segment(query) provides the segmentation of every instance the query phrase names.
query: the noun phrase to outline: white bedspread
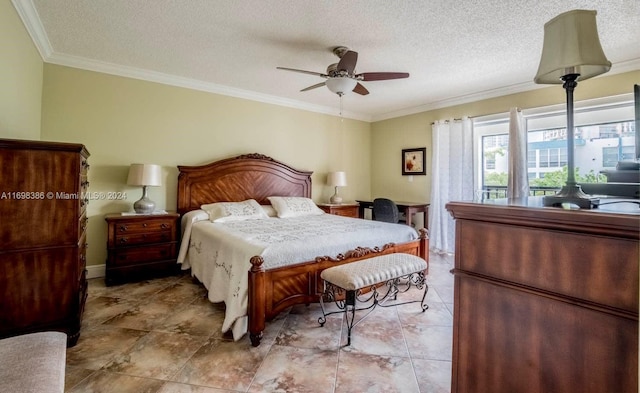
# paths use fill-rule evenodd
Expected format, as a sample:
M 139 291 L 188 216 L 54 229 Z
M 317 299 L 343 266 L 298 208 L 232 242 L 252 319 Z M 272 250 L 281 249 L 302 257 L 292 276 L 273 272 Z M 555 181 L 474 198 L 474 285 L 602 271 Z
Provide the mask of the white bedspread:
M 248 281 L 248 271 L 251 265 L 249 261 L 252 256 L 261 255 L 264 260 L 263 268 L 267 269 L 312 260 L 319 256 L 334 256 L 359 247 L 378 247 L 388 243 L 401 243 L 418 239 L 416 230 L 403 224 L 391 224 L 368 220 L 356 219 L 326 214 L 321 215 L 287 218 L 274 218 L 222 223 L 211 223 L 203 211 L 193 211 L 183 217 L 183 238 L 178 261 L 184 269 L 192 268 L 192 275 L 199 279 L 208 290 L 208 297 L 211 302 L 225 302 L 226 312 L 222 332 L 231 329 L 235 340 L 240 339 L 247 331 Z

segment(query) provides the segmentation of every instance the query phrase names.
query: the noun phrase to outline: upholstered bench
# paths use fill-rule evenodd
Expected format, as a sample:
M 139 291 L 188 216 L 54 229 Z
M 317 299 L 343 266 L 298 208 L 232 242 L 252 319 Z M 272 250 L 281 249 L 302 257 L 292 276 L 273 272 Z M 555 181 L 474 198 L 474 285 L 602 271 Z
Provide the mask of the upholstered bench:
M 339 313 L 345 313 L 348 331 L 347 346 L 351 344 L 351 331 L 354 326 L 365 318 L 376 306 L 387 307 L 410 303 L 420 302 L 423 313 L 428 307 L 425 300 L 428 289 L 426 282 L 425 272 L 428 266 L 425 260 L 414 255 L 399 253 L 393 253 L 374 257 L 355 262 L 329 268 L 321 272 L 321 277 L 324 281 L 324 293 L 320 300 L 323 315 L 318 321 L 323 327 L 328 315 Z M 397 300 L 397 294 L 408 290 L 414 286 L 423 291 L 422 299 L 386 304 L 387 300 Z M 326 312 L 324 298 L 335 303 L 339 311 Z M 355 311 L 370 310 L 357 321 L 355 321 Z M 356 307 L 356 300 L 364 305 L 360 309 Z
M 15 393 L 27 392 L 48 393 L 64 393 L 67 335 L 59 332 L 42 332 L 21 335 L 0 340 L 0 392 Z

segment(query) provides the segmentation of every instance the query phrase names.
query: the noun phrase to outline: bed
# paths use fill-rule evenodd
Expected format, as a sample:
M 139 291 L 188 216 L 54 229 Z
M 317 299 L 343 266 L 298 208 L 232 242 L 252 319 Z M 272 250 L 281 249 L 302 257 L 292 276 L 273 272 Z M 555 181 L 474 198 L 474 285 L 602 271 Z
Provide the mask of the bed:
M 426 230 L 420 229 L 413 240 L 398 242 L 379 241 L 377 245 L 359 246 L 309 257 L 308 249 L 305 256 L 284 266 L 277 263 L 265 263 L 265 256 L 257 253 L 249 258 L 249 263 L 244 262 L 248 272 L 246 276 L 246 298 L 241 299 L 246 305 L 246 328 L 253 346 L 258 346 L 267 322 L 292 305 L 318 302 L 323 289 L 320 273 L 326 268 L 389 253 L 406 253 L 420 256 L 428 262 L 428 239 Z M 218 202 L 239 202 L 253 199 L 263 206 L 270 205 L 269 198 L 274 196 L 285 197 L 311 198 L 311 172 L 298 170 L 262 154 L 253 153 L 225 159 L 200 166 L 179 166 L 177 207 L 185 225 L 185 219 L 201 213 L 201 206 Z M 202 271 L 203 267 L 196 268 L 187 263 L 192 270 L 192 275 L 207 286 Z M 361 226 L 370 220 L 348 219 L 348 225 Z M 182 246 L 180 254 L 184 255 L 185 250 Z M 234 338 L 238 338 L 235 330 Z

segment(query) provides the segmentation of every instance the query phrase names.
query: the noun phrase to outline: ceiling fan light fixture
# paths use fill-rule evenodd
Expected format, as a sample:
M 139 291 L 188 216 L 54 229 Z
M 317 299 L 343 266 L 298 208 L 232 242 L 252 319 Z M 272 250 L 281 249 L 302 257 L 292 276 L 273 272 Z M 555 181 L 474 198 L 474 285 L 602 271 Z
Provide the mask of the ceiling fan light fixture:
M 333 77 L 326 80 L 326 85 L 330 91 L 336 94 L 341 95 L 345 94 L 351 91 L 356 87 L 357 83 L 355 79 L 345 76 L 340 76 L 338 77 Z
M 327 68 L 326 73 L 322 73 L 284 67 L 275 67 L 279 69 L 323 77 L 327 81 L 313 85 L 300 90 L 303 92 L 318 88 L 326 85 L 329 90 L 341 97 L 351 91 L 362 96 L 368 95 L 369 91 L 359 81 L 377 81 L 406 78 L 410 77 L 408 73 L 394 72 L 369 72 L 358 74 L 354 73 L 358 57 L 358 53 L 350 50 L 345 47 L 335 47 L 333 53 L 341 59 L 338 63 L 330 64 Z

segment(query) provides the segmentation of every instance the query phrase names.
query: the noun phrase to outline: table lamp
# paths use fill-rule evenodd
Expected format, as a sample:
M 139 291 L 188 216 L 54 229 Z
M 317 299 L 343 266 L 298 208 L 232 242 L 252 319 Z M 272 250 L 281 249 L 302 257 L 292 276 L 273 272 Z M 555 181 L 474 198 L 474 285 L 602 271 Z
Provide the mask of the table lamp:
M 543 198 L 543 205 L 558 207 L 565 203 L 574 204 L 582 208 L 593 208 L 598 206 L 599 200 L 584 193 L 575 180 L 574 151 L 574 118 L 573 93 L 578 81 L 587 79 L 609 71 L 612 63 L 607 60 L 600 43 L 597 30 L 596 17 L 596 11 L 588 10 L 573 10 L 561 14 L 547 22 L 544 26 L 544 34 L 543 49 L 539 66 L 534 82 L 540 84 L 562 84 L 566 92 L 567 120 L 567 154 L 568 176 L 566 183 L 556 195 L 548 195 Z
M 342 187 L 347 186 L 346 173 L 341 171 L 336 172 L 330 172 L 327 177 L 327 182 L 329 186 L 335 187 L 335 191 L 334 195 L 330 199 L 330 203 L 334 204 L 338 204 L 342 203 L 342 198 L 338 194 L 338 187 Z
M 143 187 L 143 193 L 142 198 L 135 202 L 133 206 L 136 213 L 143 214 L 151 214 L 155 209 L 155 202 L 149 199 L 147 193 L 147 187 L 152 186 L 161 186 L 161 168 L 159 165 L 147 164 L 131 164 L 129 171 L 127 183 L 128 185 L 141 186 Z

